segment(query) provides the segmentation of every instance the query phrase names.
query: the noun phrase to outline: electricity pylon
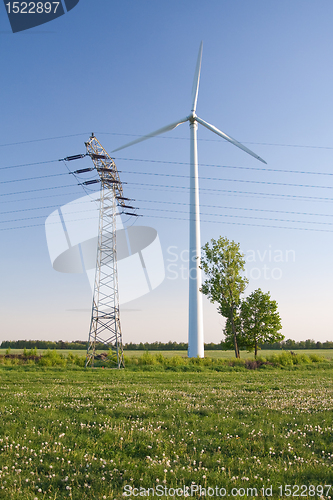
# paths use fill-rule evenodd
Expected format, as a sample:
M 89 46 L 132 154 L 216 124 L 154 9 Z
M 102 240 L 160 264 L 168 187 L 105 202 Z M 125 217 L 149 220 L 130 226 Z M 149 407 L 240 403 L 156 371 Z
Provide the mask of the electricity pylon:
M 91 158 L 99 175 L 101 184 L 98 238 L 96 269 L 90 328 L 85 366 L 94 366 L 96 343 L 102 343 L 112 351 L 111 360 L 115 367 L 120 368 L 124 367 L 123 347 L 120 321 L 117 264 L 116 239 L 116 212 L 117 204 L 124 205 L 123 189 L 115 163 L 93 134 L 85 144 L 87 153 Z M 99 181 L 85 181 L 84 185 L 91 184 Z

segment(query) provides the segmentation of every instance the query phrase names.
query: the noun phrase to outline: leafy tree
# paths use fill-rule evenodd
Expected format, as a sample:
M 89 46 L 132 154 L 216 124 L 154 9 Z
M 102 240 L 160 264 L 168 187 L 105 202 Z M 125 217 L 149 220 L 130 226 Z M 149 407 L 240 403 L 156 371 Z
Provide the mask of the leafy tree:
M 234 338 L 231 321 L 227 318 L 223 332 L 224 336 L 224 344 L 225 348 L 230 349 L 234 349 Z M 242 334 L 242 327 L 241 320 L 239 312 L 234 319 L 235 327 L 237 334 L 237 342 L 239 350 L 248 348 L 247 344 Z
M 277 301 L 271 300 L 269 292 L 264 294 L 260 288 L 250 294 L 242 303 L 240 309 L 241 333 L 241 337 L 244 344 L 250 349 L 254 349 L 256 358 L 258 350 L 258 345 L 264 343 L 274 343 L 283 340 L 284 336 L 280 333 L 281 327 L 282 329 L 280 316 L 277 310 Z
M 245 263 L 244 256 L 240 251 L 239 244 L 224 237 L 220 237 L 217 241 L 213 239 L 202 248 L 203 254 L 200 264 L 200 268 L 206 273 L 206 279 L 201 288 L 201 292 L 206 295 L 212 303 L 218 303 L 218 312 L 229 320 L 236 358 L 240 357 L 239 352 L 237 327 L 239 323 L 239 309 L 241 301 L 241 295 L 244 291 L 249 281 L 240 274 L 244 271 Z

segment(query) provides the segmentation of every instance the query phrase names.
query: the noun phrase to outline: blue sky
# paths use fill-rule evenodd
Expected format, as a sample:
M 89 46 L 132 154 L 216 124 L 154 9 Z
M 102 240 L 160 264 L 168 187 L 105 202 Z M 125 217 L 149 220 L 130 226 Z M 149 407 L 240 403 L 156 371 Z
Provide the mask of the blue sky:
M 199 45 L 203 39 L 203 57 L 197 114 L 253 150 L 267 161 L 266 166 L 199 126 L 200 197 L 202 217 L 202 243 L 221 235 L 237 241 L 248 258 L 247 271 L 250 281 L 248 292 L 260 287 L 278 301 L 285 337 L 297 339 L 332 340 L 331 298 L 332 208 L 333 110 L 332 27 L 333 6 L 331 2 L 254 0 L 229 2 L 188 0 L 163 2 L 149 1 L 103 1 L 81 0 L 71 12 L 49 23 L 25 32 L 12 34 L 4 6 L 0 8 L 1 106 L 0 186 L 1 318 L 0 339 L 87 339 L 91 302 L 91 292 L 85 275 L 58 273 L 52 269 L 46 243 L 44 223 L 48 215 L 57 208 L 85 194 L 61 161 L 13 168 L 18 165 L 56 160 L 85 151 L 84 143 L 93 131 L 107 151 L 185 116 L 190 112 L 191 88 Z M 151 293 L 124 306 L 121 316 L 124 342 L 187 340 L 187 280 L 180 277 L 175 281 L 170 270 L 171 251 L 178 254 L 176 270 L 181 275 L 182 251 L 188 249 L 189 128 L 185 124 L 167 134 L 116 153 L 116 161 L 127 196 L 134 198 L 141 214 L 140 224 L 154 227 L 158 231 L 166 264 L 166 280 Z M 221 340 L 223 320 L 204 297 L 205 342 Z M 69 168 L 87 166 L 88 159 Z

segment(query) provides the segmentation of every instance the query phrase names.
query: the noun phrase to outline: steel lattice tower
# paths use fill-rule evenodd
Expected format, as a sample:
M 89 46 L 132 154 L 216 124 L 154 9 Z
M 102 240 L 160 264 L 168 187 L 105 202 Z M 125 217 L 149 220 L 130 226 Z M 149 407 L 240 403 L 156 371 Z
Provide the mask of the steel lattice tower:
M 116 216 L 117 202 L 123 205 L 123 189 L 115 163 L 96 138 L 92 135 L 86 145 L 87 153 L 91 158 L 100 177 L 101 186 L 100 197 L 100 205 L 96 269 L 90 327 L 85 367 L 94 365 L 96 343 L 102 343 L 112 351 L 112 361 L 115 367 L 120 368 L 124 367 L 122 336 L 120 322 L 116 243 Z

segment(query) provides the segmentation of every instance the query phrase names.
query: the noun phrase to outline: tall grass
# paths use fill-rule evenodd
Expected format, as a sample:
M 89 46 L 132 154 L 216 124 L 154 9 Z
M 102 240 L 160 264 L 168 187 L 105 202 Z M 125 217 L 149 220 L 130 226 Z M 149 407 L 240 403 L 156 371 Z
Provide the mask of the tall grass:
M 274 353 L 268 356 L 259 356 L 256 360 L 244 358 L 240 359 L 232 358 L 218 358 L 214 357 L 196 358 L 189 358 L 178 355 L 169 356 L 165 356 L 161 353 L 154 353 L 146 351 L 142 354 L 138 354 L 135 356 L 124 356 L 126 369 L 137 371 L 139 370 L 150 371 L 198 371 L 213 370 L 217 371 L 255 369 L 269 369 L 272 367 L 278 367 L 286 369 L 290 369 L 306 365 L 311 366 L 319 365 L 333 368 L 333 362 L 324 357 L 313 353 L 309 355 L 302 353 L 295 353 L 283 351 L 278 354 Z M 25 348 L 22 354 L 8 354 L 0 356 L 0 365 L 9 366 L 15 366 L 20 365 L 40 367 L 58 367 L 69 368 L 76 367 L 83 368 L 85 365 L 85 357 L 76 353 L 70 352 L 66 355 L 61 352 L 49 349 L 38 356 L 36 349 L 27 350 Z M 95 367 L 112 368 L 113 364 L 111 360 L 112 356 L 111 350 L 105 357 L 105 359 L 96 359 L 94 363 Z

